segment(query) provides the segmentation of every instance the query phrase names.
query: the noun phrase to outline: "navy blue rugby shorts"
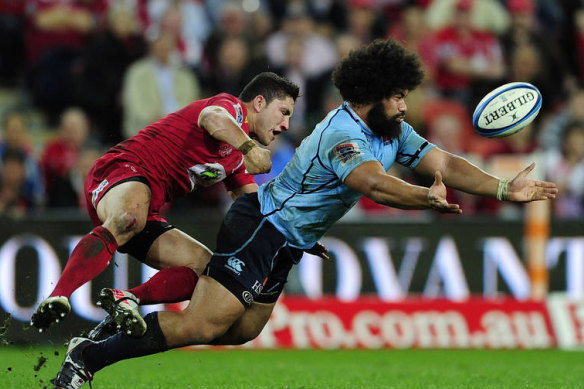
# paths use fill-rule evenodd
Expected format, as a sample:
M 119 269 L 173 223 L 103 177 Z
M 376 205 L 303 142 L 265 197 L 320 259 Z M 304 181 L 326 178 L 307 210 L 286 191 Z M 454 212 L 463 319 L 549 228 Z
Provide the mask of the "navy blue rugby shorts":
M 284 287 L 291 267 L 300 261 L 304 251 L 289 246 L 285 238 L 261 213 L 257 193 L 241 195 L 231 207 L 224 219 L 218 234 L 215 252 L 205 270 L 204 274 L 213 278 L 225 287 L 248 308 L 254 301 L 262 303 L 271 303 L 276 302 Z

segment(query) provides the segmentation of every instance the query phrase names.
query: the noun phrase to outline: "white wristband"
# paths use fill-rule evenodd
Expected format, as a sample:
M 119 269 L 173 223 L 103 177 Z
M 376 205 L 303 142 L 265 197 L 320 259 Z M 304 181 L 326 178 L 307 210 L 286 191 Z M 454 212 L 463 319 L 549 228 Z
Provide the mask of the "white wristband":
M 502 177 L 499 181 L 497 192 L 496 196 L 497 200 L 504 201 L 508 200 L 508 180 Z

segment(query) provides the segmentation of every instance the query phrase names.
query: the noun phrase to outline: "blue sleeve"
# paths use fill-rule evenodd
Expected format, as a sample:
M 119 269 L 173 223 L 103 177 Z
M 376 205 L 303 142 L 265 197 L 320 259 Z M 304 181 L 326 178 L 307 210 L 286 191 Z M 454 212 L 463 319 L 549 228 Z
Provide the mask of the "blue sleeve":
M 362 131 L 345 130 L 337 128 L 331 129 L 323 132 L 323 137 L 319 154 L 326 167 L 334 171 L 341 181 L 343 182 L 353 169 L 366 162 L 371 161 L 377 161 L 377 158 L 373 155 L 370 144 L 361 132 Z
M 420 161 L 430 150 L 436 146 L 428 141 L 417 133 L 409 124 L 405 123 L 402 126 L 402 134 L 400 138 L 396 160 L 400 164 L 412 169 L 416 167 Z

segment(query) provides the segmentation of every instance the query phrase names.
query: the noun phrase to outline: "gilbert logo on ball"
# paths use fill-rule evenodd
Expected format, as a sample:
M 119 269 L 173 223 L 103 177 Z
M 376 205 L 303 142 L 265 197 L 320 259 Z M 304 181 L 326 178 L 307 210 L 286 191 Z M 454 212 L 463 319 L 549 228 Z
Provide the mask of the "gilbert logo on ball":
M 473 114 L 473 126 L 476 132 L 482 136 L 493 138 L 503 137 L 511 135 L 518 132 L 534 120 L 540 110 L 542 103 L 542 98 L 541 94 L 537 88 L 531 84 L 523 82 L 512 82 L 501 86 L 488 93 L 478 104 Z

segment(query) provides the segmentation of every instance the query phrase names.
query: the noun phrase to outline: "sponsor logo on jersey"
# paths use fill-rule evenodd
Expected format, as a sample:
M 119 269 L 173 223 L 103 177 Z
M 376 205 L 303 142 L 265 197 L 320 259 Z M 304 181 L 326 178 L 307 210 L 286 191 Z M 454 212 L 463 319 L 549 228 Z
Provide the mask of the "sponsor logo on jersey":
M 208 187 L 224 179 L 226 175 L 224 168 L 221 164 L 217 163 L 209 163 L 192 166 L 187 170 L 191 184 L 191 190 L 194 190 L 200 187 Z
M 243 299 L 246 303 L 251 304 L 253 301 L 253 295 L 248 291 L 244 291 L 242 294 Z
M 227 264 L 224 266 L 228 269 L 232 271 L 236 274 L 239 275 L 243 270 L 244 265 L 245 267 L 245 263 L 241 260 L 233 256 L 227 259 Z
M 256 280 L 252 288 L 257 294 L 259 294 L 261 293 L 263 289 L 263 284 Z
M 243 122 L 244 119 L 243 114 L 243 110 L 240 104 L 241 103 L 238 103 L 233 105 L 234 108 L 236 113 L 236 122 L 241 126 Z
M 92 204 L 95 209 L 97 205 L 96 203 L 99 195 L 105 188 L 109 183 L 107 179 L 105 180 L 103 180 L 96 189 L 92 191 Z
M 335 147 L 335 152 L 336 158 L 340 163 L 344 165 L 352 159 L 362 154 L 362 153 L 357 143 L 345 143 L 344 144 L 340 144 Z

